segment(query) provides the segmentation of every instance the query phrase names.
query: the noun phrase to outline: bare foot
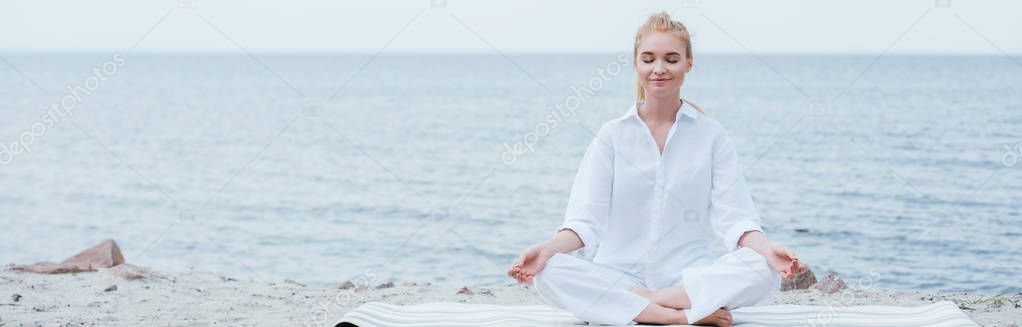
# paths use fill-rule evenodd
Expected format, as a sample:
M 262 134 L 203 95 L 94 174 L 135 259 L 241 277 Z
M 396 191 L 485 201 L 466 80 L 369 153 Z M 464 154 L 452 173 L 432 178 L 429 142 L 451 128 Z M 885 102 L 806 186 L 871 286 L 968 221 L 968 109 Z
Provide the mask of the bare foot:
M 682 284 L 654 291 L 642 286 L 635 286 L 629 290 L 661 306 L 676 309 L 686 309 L 691 308 L 691 302 Z
M 697 325 L 718 326 L 721 327 L 731 327 L 733 323 L 733 318 L 730 312 L 726 308 L 722 308 L 717 310 L 713 313 L 708 316 L 692 324 Z
M 670 325 L 687 324 L 684 312 L 681 310 L 666 308 L 655 303 L 649 303 L 646 308 L 635 317 L 633 321 L 643 324 L 655 324 Z
M 653 299 L 654 291 L 651 290 L 643 286 L 637 286 L 630 289 L 633 293 L 636 293 L 641 296 L 650 300 L 651 301 L 656 302 L 654 298 Z

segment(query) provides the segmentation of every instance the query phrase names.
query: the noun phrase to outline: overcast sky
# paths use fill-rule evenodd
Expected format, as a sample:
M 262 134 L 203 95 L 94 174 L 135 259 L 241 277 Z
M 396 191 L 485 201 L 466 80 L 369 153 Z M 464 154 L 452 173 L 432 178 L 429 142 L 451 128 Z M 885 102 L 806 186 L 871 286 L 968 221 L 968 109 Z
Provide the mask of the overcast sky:
M 1022 1 L 935 0 L 858 1 L 710 1 L 541 1 L 535 0 L 489 1 L 448 0 L 445 7 L 433 8 L 430 0 L 400 1 L 234 0 L 93 0 L 3 0 L 0 4 L 0 52 L 73 51 L 126 51 L 138 42 L 135 52 L 239 52 L 239 46 L 251 52 L 375 52 L 385 47 L 384 53 L 437 52 L 493 53 L 495 48 L 505 53 L 628 52 L 634 32 L 649 13 L 661 10 L 671 12 L 692 30 L 697 53 L 881 53 L 890 47 L 890 53 L 964 54 L 1022 53 Z M 189 1 L 194 2 L 194 9 L 179 6 Z

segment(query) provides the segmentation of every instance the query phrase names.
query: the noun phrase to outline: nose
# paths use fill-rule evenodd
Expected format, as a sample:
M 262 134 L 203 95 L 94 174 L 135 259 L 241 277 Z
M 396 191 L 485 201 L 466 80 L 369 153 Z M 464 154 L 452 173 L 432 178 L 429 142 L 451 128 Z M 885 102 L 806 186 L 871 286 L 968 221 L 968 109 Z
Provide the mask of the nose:
M 653 73 L 657 75 L 659 75 L 667 73 L 667 71 L 666 67 L 663 63 L 658 61 L 654 66 Z

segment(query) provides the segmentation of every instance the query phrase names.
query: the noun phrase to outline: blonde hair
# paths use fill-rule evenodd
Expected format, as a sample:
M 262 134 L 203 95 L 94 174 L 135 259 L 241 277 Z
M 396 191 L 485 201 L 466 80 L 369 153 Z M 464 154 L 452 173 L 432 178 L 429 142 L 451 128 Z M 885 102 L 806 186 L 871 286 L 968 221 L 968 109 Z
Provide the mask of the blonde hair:
M 665 12 L 651 14 L 648 19 L 638 30 L 636 34 L 633 53 L 633 61 L 638 53 L 638 48 L 642 40 L 643 36 L 653 32 L 666 32 L 677 36 L 685 45 L 686 56 L 691 63 L 693 56 L 691 41 L 691 37 L 686 27 L 679 21 L 672 20 L 669 14 Z M 645 101 L 645 91 L 640 81 L 637 79 L 636 83 L 637 87 L 637 101 Z M 703 112 L 699 107 L 686 100 L 686 102 L 695 107 L 698 111 Z

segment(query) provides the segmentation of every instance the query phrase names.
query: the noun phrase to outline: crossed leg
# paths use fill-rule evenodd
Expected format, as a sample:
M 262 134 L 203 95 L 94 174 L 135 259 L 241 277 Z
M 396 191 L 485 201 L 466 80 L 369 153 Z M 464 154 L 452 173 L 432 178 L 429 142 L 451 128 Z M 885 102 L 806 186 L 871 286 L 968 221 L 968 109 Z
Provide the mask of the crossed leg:
M 654 291 L 642 286 L 637 286 L 630 289 L 633 292 L 638 294 L 663 307 L 678 309 L 687 309 L 692 307 L 691 301 L 682 284 Z
M 657 290 L 651 290 L 641 285 L 632 286 L 629 290 L 647 299 L 658 306 L 669 309 L 680 310 L 690 318 L 698 319 L 694 324 L 705 324 L 723 326 L 728 326 L 733 322 L 727 308 L 736 308 L 754 304 L 768 297 L 778 290 L 780 285 L 780 276 L 770 268 L 762 256 L 747 247 L 724 255 L 710 266 L 686 268 L 683 272 L 683 283 Z M 658 310 L 650 310 L 649 319 L 659 319 Z M 641 315 L 635 321 L 646 318 Z
M 641 313 L 632 320 L 638 323 L 655 324 L 668 324 L 672 325 L 681 324 L 687 324 L 711 326 L 728 327 L 732 326 L 733 320 L 729 310 L 725 308 L 721 308 L 706 317 L 694 322 L 689 322 L 683 310 L 667 307 L 651 302 Z
M 691 314 L 685 310 L 661 305 L 630 290 L 642 286 L 641 281 L 618 270 L 565 254 L 557 254 L 548 261 L 546 267 L 535 277 L 533 284 L 541 299 L 554 306 L 570 311 L 578 318 L 597 324 L 607 324 L 622 325 L 632 322 L 658 324 L 692 324 L 722 326 L 731 326 L 731 317 L 730 312 L 722 308 L 703 313 L 698 321 L 692 322 L 687 318 Z
M 687 319 L 683 310 L 691 308 L 691 303 L 684 289 L 683 285 L 679 285 L 655 291 L 650 290 L 643 286 L 637 286 L 630 289 L 632 291 L 648 299 L 652 302 L 650 306 L 635 318 L 635 322 L 645 323 L 668 324 L 690 324 Z M 721 308 L 707 316 L 691 324 L 698 325 L 719 326 L 723 327 L 732 326 L 733 320 L 730 311 L 725 308 Z M 681 319 L 671 317 L 676 317 L 676 313 L 681 313 Z

